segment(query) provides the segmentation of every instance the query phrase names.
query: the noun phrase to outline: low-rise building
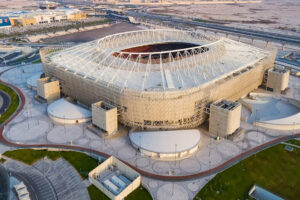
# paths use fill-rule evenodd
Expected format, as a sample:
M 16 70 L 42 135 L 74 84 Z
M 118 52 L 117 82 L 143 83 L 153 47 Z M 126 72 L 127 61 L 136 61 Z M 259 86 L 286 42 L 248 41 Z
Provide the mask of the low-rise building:
M 266 84 L 267 90 L 272 91 L 277 93 L 281 93 L 283 91 L 288 87 L 289 77 L 290 73 L 289 70 L 273 68 L 268 70 L 267 82 Z
M 112 200 L 119 200 L 123 199 L 133 191 L 140 186 L 141 182 L 141 175 L 133 169 L 128 166 L 116 158 L 111 156 L 89 173 L 89 181 L 94 185 Z
M 93 124 L 97 126 L 99 128 L 106 131 L 108 135 L 112 134 L 117 131 L 118 127 L 117 111 L 117 107 L 111 105 L 105 102 L 101 101 L 93 104 L 92 105 L 92 120 Z
M 51 102 L 59 98 L 60 98 L 60 90 L 59 81 L 57 80 L 52 80 L 48 77 L 44 77 L 46 78 L 42 78 L 38 80 L 37 81 L 37 92 L 38 96 L 47 101 L 47 102 Z
M 10 20 L 9 17 L 5 16 L 3 16 L 1 17 L 0 15 L 0 28 L 8 28 L 12 26 L 10 25 L 12 25 Z
M 1 26 L 1 19 L 8 21 L 10 26 L 24 26 L 41 24 L 57 22 L 69 21 L 73 21 L 80 20 L 88 18 L 87 17 L 86 13 L 77 9 L 63 8 L 64 9 L 48 10 L 39 10 L 31 12 L 20 12 L 6 13 L 7 17 L 1 17 L 0 15 L 0 28 Z
M 220 100 L 210 105 L 209 129 L 210 134 L 211 134 L 218 137 L 227 137 L 227 136 L 232 134 L 240 127 L 241 111 L 241 105 L 240 103 L 224 100 Z

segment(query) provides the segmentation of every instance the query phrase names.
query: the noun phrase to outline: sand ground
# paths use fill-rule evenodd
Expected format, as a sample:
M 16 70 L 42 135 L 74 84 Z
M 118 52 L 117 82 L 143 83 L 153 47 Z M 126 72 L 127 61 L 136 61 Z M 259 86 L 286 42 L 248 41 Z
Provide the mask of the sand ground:
M 157 6 L 146 9 L 149 12 L 163 14 L 168 14 L 180 16 L 180 17 L 185 16 L 189 18 L 195 18 L 207 20 L 220 21 L 226 22 L 230 25 L 240 26 L 245 27 L 253 27 L 259 29 L 269 29 L 275 31 L 291 32 L 291 34 L 298 32 L 300 35 L 300 0 L 263 0 L 262 3 L 240 4 L 219 4 L 197 5 L 185 5 Z

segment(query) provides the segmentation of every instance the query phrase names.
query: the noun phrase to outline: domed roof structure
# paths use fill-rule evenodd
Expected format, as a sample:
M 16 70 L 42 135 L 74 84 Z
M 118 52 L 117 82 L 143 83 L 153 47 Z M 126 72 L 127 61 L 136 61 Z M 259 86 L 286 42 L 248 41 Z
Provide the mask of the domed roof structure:
M 55 121 L 63 123 L 77 123 L 84 122 L 90 120 L 92 116 L 91 111 L 87 109 L 72 103 L 71 103 L 63 98 L 60 99 L 55 101 L 48 106 L 47 111 L 49 116 Z
M 196 151 L 200 143 L 201 139 L 201 134 L 199 130 L 195 129 L 191 129 L 187 130 L 183 130 L 161 131 L 135 132 L 129 133 L 130 140 L 134 147 L 138 148 L 141 151 L 146 155 L 155 155 L 159 157 L 169 157 L 173 158 L 177 155 L 178 160 L 181 156 L 179 155 L 185 155 L 181 157 L 191 156 L 192 152 Z

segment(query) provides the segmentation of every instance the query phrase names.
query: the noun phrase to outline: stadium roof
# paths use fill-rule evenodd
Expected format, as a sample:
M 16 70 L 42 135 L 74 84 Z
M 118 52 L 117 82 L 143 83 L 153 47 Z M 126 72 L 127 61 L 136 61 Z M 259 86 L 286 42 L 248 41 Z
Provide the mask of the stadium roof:
M 144 30 L 114 34 L 103 38 L 66 49 L 49 55 L 52 63 L 71 72 L 95 82 L 99 82 L 108 86 L 113 86 L 121 90 L 146 91 L 171 91 L 191 88 L 200 86 L 225 77 L 250 66 L 267 56 L 269 52 L 255 47 L 225 38 L 217 39 L 199 33 L 177 30 L 164 30 L 157 29 L 153 30 Z M 130 51 L 130 48 L 142 47 L 146 45 L 161 44 L 164 43 L 182 43 L 193 44 L 189 48 L 166 50 L 168 51 L 146 52 Z

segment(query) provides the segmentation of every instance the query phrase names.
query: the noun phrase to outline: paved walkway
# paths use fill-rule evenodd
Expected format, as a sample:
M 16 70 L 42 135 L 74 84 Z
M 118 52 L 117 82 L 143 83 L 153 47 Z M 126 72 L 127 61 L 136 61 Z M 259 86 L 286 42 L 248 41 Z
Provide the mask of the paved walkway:
M 300 146 L 293 144 L 285 142 L 280 142 L 283 144 L 291 146 L 296 148 L 300 148 Z
M 31 199 L 36 200 L 42 199 L 53 200 L 58 200 L 57 196 L 53 187 L 50 181 L 38 170 L 32 166 L 26 164 L 22 162 L 10 159 L 9 159 L 4 163 L 5 167 L 9 170 L 13 177 L 15 177 L 19 180 L 24 182 L 25 186 L 26 185 L 31 197 Z
M 42 172 L 45 177 L 50 181 L 57 196 L 57 199 L 60 200 L 89 200 L 89 195 L 87 190 L 82 181 L 81 177 L 73 166 L 68 162 L 62 158 L 53 161 L 49 159 L 42 159 L 32 165 L 35 168 Z
M 272 146 L 284 141 L 295 138 L 300 137 L 300 133 L 295 134 L 281 137 L 275 139 L 247 150 L 242 153 L 235 156 L 217 166 L 208 169 L 200 172 L 194 173 L 189 173 L 185 175 L 177 175 L 171 176 L 167 175 L 157 174 L 139 168 L 133 164 L 121 159 L 123 162 L 137 171 L 144 176 L 149 177 L 154 179 L 165 180 L 183 180 L 194 179 L 208 176 L 217 173 L 226 169 L 244 159 L 264 149 Z M 18 109 L 9 120 L 6 121 L 0 129 L 0 140 L 7 145 L 15 147 L 24 148 L 33 148 L 37 147 L 42 148 L 49 148 L 49 147 L 61 149 L 67 149 L 93 153 L 99 155 L 103 157 L 108 157 L 113 154 L 100 151 L 85 147 L 63 144 L 25 144 L 15 143 L 7 140 L 3 135 L 4 126 L 5 126 L 13 119 L 19 114 L 24 107 L 26 99 L 24 95 L 20 89 L 13 85 L 8 83 L 2 82 L 15 90 L 19 95 L 21 100 L 21 104 Z M 1 76 L 5 71 L 0 73 L 0 77 Z

